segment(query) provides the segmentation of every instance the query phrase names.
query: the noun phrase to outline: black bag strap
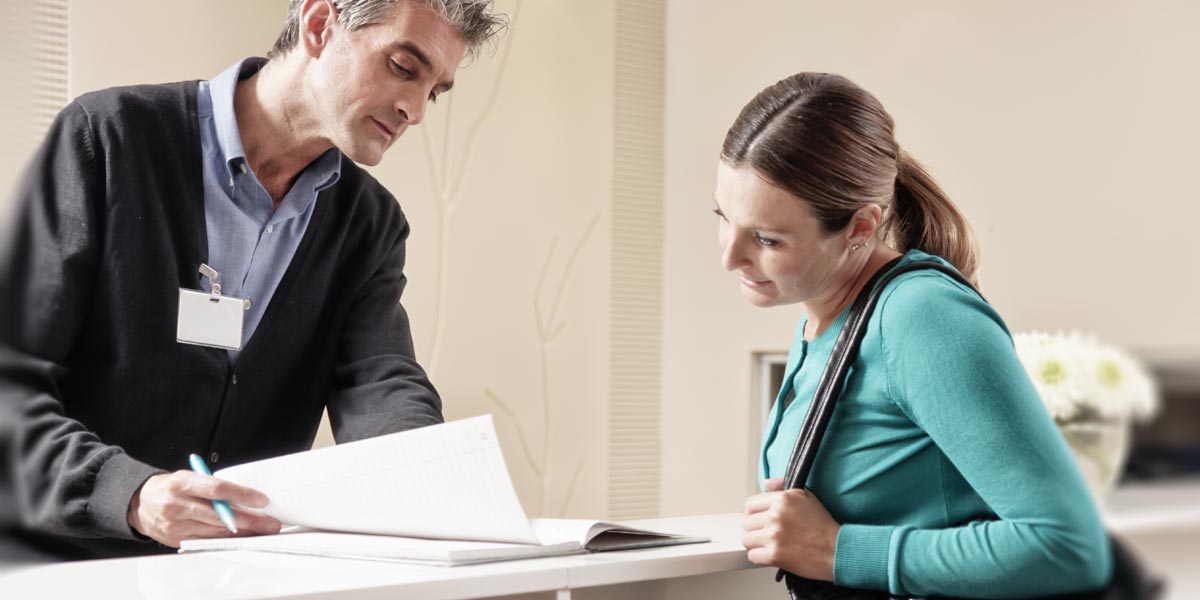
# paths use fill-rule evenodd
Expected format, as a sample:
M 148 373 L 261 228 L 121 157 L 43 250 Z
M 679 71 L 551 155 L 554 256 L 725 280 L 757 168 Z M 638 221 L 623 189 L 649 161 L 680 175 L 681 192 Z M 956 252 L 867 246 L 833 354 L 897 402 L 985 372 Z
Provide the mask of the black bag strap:
M 978 293 L 977 289 L 959 272 L 938 262 L 918 261 L 894 268 L 903 257 L 897 257 L 879 269 L 866 284 L 855 300 L 835 344 L 818 384 L 790 457 L 784 480 L 784 489 L 804 487 L 813 466 L 818 449 L 829 423 L 850 367 L 856 358 L 871 315 L 885 287 L 897 276 L 917 270 L 932 269 L 944 273 Z
M 897 276 L 916 270 L 933 269 L 944 273 L 978 293 L 977 289 L 955 269 L 933 261 L 918 261 L 895 267 L 905 257 L 901 256 L 890 261 L 879 269 L 864 286 L 854 301 L 819 381 L 790 457 L 783 484 L 784 490 L 804 487 L 814 464 L 816 455 L 831 418 L 850 367 L 856 358 L 871 315 L 884 289 Z M 777 573 L 776 580 L 781 580 L 788 574 L 782 569 Z

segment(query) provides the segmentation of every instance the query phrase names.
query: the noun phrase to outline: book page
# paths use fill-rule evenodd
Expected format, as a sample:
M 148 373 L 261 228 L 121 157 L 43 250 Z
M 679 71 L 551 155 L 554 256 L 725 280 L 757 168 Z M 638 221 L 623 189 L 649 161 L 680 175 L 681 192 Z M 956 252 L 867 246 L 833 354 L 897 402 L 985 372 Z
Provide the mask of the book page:
M 476 417 L 236 466 L 216 472 L 217 477 L 258 490 L 270 497 L 270 504 L 261 511 L 283 523 L 327 530 L 428 538 L 539 544 L 512 485 L 490 415 Z
M 591 520 L 542 518 L 529 520 L 535 534 L 542 543 L 548 545 L 570 542 L 574 542 L 585 545 L 598 535 L 612 530 L 643 535 L 662 536 L 668 537 L 674 535 L 635 528 L 618 523 Z
M 707 542 L 709 538 L 702 538 L 670 533 L 652 531 L 633 527 L 619 523 L 589 520 L 559 519 L 531 519 L 530 523 L 539 540 L 546 545 L 558 544 L 571 542 L 580 544 L 591 550 L 600 551 L 618 549 L 627 549 L 693 543 Z
M 268 536 L 220 538 L 193 540 L 184 540 L 180 552 L 194 552 L 216 550 L 246 550 L 372 560 L 382 560 L 446 566 L 566 554 L 584 551 L 581 546 L 574 543 L 552 546 L 414 538 L 319 531 L 301 529 L 297 531 Z
M 598 523 L 598 521 L 571 519 L 558 519 L 541 518 L 528 520 L 534 533 L 542 544 L 549 545 L 572 542 L 584 545 L 594 534 L 592 530 Z

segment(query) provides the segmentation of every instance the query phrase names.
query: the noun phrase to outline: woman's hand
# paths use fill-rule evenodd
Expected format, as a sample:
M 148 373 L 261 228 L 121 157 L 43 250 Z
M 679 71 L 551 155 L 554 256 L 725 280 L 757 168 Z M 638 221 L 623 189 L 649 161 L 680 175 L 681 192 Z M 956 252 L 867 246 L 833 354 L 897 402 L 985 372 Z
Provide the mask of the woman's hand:
M 801 489 L 782 490 L 782 477 L 764 481 L 767 492 L 750 497 L 746 502 L 745 509 L 743 545 L 748 549 L 748 559 L 755 564 L 778 567 L 801 577 L 815 580 L 832 581 L 834 556 L 840 524 L 835 521 L 817 498 L 808 491 Z
M 178 471 L 173 473 L 155 475 L 148 479 L 133 497 L 127 518 L 130 525 L 134 530 L 167 546 L 176 548 L 186 539 L 228 537 L 233 535 L 220 520 L 211 502 L 214 498 L 225 500 L 237 505 L 255 508 L 265 507 L 268 502 L 266 496 L 254 490 L 212 477 L 187 471 Z M 239 535 L 274 534 L 280 531 L 279 521 L 264 515 L 256 515 L 233 508 Z

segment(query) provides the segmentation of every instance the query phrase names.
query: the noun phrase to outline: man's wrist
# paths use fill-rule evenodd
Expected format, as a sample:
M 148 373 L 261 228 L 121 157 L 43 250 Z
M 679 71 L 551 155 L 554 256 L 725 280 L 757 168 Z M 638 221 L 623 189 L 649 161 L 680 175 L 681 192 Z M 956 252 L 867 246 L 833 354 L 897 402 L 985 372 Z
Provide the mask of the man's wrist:
M 141 492 L 152 479 L 162 476 L 162 473 L 153 475 L 145 480 L 132 494 L 127 514 L 127 523 L 136 535 L 144 536 L 141 526 L 141 521 L 139 512 L 141 503 Z
M 145 482 L 133 492 L 127 514 L 127 522 L 133 531 L 140 533 L 140 520 L 137 515 L 140 507 L 140 494 Z
M 132 458 L 124 453 L 116 453 L 107 460 L 96 475 L 87 510 L 91 526 L 91 532 L 100 536 L 131 540 L 142 539 L 129 523 L 129 508 L 138 492 L 147 479 L 164 471 Z

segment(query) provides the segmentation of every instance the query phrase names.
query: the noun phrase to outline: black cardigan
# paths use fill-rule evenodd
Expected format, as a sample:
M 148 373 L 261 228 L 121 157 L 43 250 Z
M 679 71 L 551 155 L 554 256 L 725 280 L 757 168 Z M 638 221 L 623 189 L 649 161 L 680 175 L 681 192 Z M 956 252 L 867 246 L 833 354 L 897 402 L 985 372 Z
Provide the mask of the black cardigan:
M 133 492 L 153 473 L 186 468 L 189 452 L 210 458 L 214 469 L 310 448 L 326 405 L 339 443 L 441 422 L 441 400 L 415 360 L 407 316 L 400 303 L 408 223 L 394 198 L 371 175 L 344 159 L 340 182 L 319 194 L 311 222 L 253 337 L 232 366 L 225 351 L 176 343 L 178 289 L 200 289 L 197 268 L 207 255 L 195 82 L 107 90 L 82 96 L 59 114 L 20 187 L 10 230 L 0 240 L 0 558 L 32 553 L 55 558 L 111 557 L 167 551 L 133 533 L 125 520 Z

